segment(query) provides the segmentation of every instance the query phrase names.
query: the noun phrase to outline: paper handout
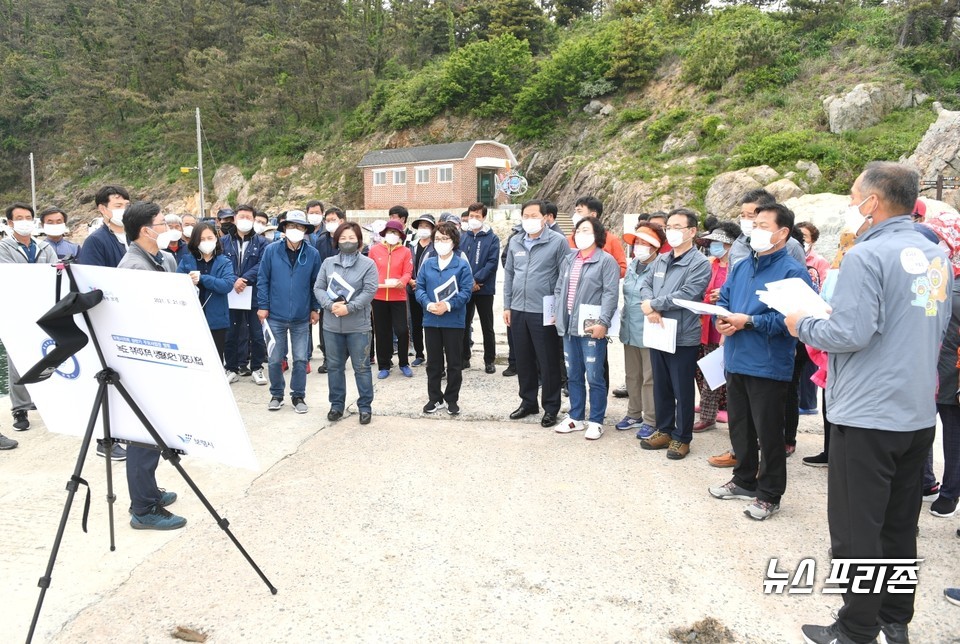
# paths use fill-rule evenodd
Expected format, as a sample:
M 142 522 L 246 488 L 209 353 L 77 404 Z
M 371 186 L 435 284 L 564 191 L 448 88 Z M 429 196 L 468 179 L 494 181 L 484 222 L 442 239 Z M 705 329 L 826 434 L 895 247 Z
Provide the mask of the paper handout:
M 692 301 L 678 298 L 673 298 L 673 302 L 677 305 L 698 314 L 704 315 L 721 316 L 728 316 L 733 314 L 726 309 L 717 305 L 701 302 Z
M 717 389 L 725 384 L 725 371 L 724 348 L 725 347 L 721 346 L 697 361 L 697 363 L 707 383 L 711 390 Z
M 266 346 L 266 352 L 269 359 L 276 345 L 276 339 L 272 330 L 266 320 L 261 322 L 263 331 L 263 334 Z
M 828 319 L 830 311 L 829 305 L 801 278 L 789 278 L 765 284 L 767 291 L 761 290 L 756 291 L 760 301 L 775 310 L 785 315 L 799 310 L 818 319 Z
M 555 295 L 547 295 L 543 297 L 543 326 L 550 326 L 556 324 L 556 318 Z
M 459 291 L 456 275 L 452 275 L 447 281 L 434 289 L 435 302 L 446 302 L 456 296 Z
M 228 305 L 230 309 L 237 310 L 244 310 L 249 311 L 252 307 L 252 298 L 253 288 L 247 286 L 242 292 L 238 293 L 232 288 L 228 293 Z
M 328 283 L 327 292 L 328 297 L 334 301 L 349 302 L 355 292 L 355 288 L 350 285 L 341 277 L 339 273 L 335 272 L 330 275 Z
M 663 317 L 662 324 L 651 323 L 648 319 L 644 324 L 643 339 L 643 343 L 646 348 L 654 349 L 669 353 L 675 353 L 676 347 L 677 323 L 675 319 Z

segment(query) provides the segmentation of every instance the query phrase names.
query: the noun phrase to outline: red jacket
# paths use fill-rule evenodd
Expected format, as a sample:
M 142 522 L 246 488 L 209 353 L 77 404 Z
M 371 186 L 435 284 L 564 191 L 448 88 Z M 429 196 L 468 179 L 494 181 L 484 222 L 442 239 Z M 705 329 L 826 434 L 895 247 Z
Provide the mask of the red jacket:
M 377 290 L 374 299 L 381 301 L 404 301 L 408 298 L 406 286 L 412 276 L 413 269 L 411 251 L 403 245 L 394 246 L 391 250 L 386 243 L 379 243 L 370 248 L 368 256 L 375 262 L 378 272 L 378 282 L 381 287 Z M 400 282 L 395 286 L 390 288 L 382 287 L 387 279 L 396 279 Z

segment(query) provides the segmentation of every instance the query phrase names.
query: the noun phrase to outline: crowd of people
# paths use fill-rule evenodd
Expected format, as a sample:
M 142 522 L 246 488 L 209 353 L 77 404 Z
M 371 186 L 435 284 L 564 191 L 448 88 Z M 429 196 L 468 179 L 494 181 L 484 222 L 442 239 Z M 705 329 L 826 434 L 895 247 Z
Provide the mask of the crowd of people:
M 829 468 L 828 514 L 834 558 L 916 558 L 916 528 L 922 500 L 929 500 L 934 517 L 954 516 L 960 497 L 960 355 L 960 218 L 950 212 L 926 217 L 916 172 L 898 163 L 873 163 L 855 180 L 834 262 L 818 255 L 819 230 L 760 188 L 743 194 L 737 221 L 704 220 L 687 208 L 641 215 L 622 240 L 604 225 L 602 202 L 591 195 L 576 200 L 571 236 L 558 229 L 556 205 L 536 199 L 521 205 L 520 219 L 503 242 L 490 226 L 485 204 L 471 204 L 464 213 L 410 217 L 403 205 L 390 208 L 388 220 L 363 227 L 316 200 L 273 219 L 248 204 L 220 209 L 214 221 L 162 213 L 157 203 L 133 202 L 124 188 L 105 185 L 94 198 L 103 223 L 81 246 L 66 239 L 67 212 L 53 207 L 40 213 L 43 236 L 35 236 L 33 208 L 18 202 L 5 210 L 9 234 L 0 241 L 0 262 L 53 263 L 71 257 L 79 264 L 185 273 L 193 281 L 228 383 L 247 377 L 269 389 L 269 411 L 284 407 L 289 373 L 289 402 L 295 413 L 307 414 L 306 387 L 314 347 L 320 350 L 328 385 L 328 422 L 341 421 L 348 406 L 346 364 L 349 357 L 354 375 L 360 425 L 373 422 L 374 376 L 384 381 L 396 371 L 409 380 L 425 364 L 424 414 L 459 415 L 463 373 L 473 357 L 472 318 L 479 316 L 484 374 L 496 374 L 494 298 L 502 270 L 503 319 L 508 329 L 509 356 L 503 376 L 517 376 L 518 407 L 508 415 L 513 421 L 540 413 L 540 424 L 559 433 L 583 432 L 588 441 L 602 438 L 610 394 L 628 399 L 626 414 L 614 427 L 635 432 L 643 450 L 662 450 L 672 462 L 688 457 L 694 435 L 727 423 L 731 448 L 706 460 L 716 468 L 732 468 L 731 478 L 707 489 L 715 499 L 748 501 L 743 514 L 760 521 L 778 514 L 787 488 L 787 459 L 795 452 L 799 415 L 823 413 L 824 451 L 802 458 L 805 465 Z M 836 621 L 828 627 L 804 626 L 807 642 L 870 641 L 882 631 L 888 641 L 903 641 L 913 612 L 913 595 L 847 595 Z M 157 450 L 114 445 L 110 458 L 126 461 L 133 528 L 176 529 L 187 521 L 164 509 L 177 498 L 156 485 Z M 770 283 L 794 279 L 820 294 L 832 309 L 827 319 L 802 310 L 786 315 L 770 307 L 759 294 Z M 32 401 L 9 361 L 14 430 L 28 430 Z M 625 385 L 612 388 L 607 352 L 614 334 L 624 347 Z M 711 387 L 698 363 L 722 350 L 725 384 Z M 942 487 L 933 473 L 932 448 L 938 414 L 943 428 L 944 466 Z M 706 315 L 689 301 L 722 307 Z M 0 449 L 16 448 L 16 442 L 0 435 Z M 569 396 L 569 411 L 560 418 L 563 396 Z M 911 361 L 903 363 L 903 347 L 910 347 Z

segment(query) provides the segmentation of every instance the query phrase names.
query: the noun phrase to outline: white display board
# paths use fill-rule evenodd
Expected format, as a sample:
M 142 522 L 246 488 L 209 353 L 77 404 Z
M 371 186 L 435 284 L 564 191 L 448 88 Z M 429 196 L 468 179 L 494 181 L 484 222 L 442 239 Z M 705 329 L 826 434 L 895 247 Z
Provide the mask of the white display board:
M 103 290 L 103 301 L 88 312 L 107 365 L 120 375 L 120 380 L 168 446 L 190 455 L 256 471 L 258 464 L 205 319 L 195 289 L 188 275 L 90 266 L 72 266 L 80 292 Z M 0 320 L 0 339 L 21 375 L 48 353 L 53 342 L 35 322 L 55 304 L 56 268 L 48 265 L 0 264 L 0 297 L 5 304 Z M 26 386 L 48 430 L 82 437 L 99 387 L 96 378 L 101 366 L 92 341 L 83 349 L 60 366 L 52 378 Z M 112 436 L 148 444 L 155 443 L 115 388 L 108 386 Z M 102 418 L 98 418 L 94 438 L 102 437 Z M 74 317 L 80 329 L 88 331 L 81 314 Z M 63 275 L 62 292 L 69 290 L 68 277 Z

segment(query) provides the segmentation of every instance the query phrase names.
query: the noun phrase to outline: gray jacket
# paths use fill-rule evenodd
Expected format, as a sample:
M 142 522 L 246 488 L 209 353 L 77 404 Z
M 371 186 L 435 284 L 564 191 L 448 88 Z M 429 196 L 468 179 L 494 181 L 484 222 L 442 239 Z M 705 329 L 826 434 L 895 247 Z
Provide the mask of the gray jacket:
M 738 262 L 749 257 L 754 254 L 749 242 L 750 238 L 742 234 L 738 238 L 732 245 L 728 257 L 728 271 L 732 269 Z M 802 266 L 806 266 L 806 255 L 802 245 L 795 238 L 789 236 L 785 247 L 789 255 L 799 262 Z
M 828 420 L 834 424 L 862 428 L 904 432 L 933 427 L 936 423 L 937 364 L 940 345 L 951 316 L 953 280 L 952 270 L 944 252 L 914 230 L 909 216 L 899 216 L 874 225 L 860 237 L 844 257 L 831 303 L 833 311 L 828 321 L 805 317 L 798 322 L 798 332 L 800 341 L 829 353 L 826 403 Z
M 673 303 L 674 298 L 698 301 L 702 301 L 711 277 L 711 268 L 709 260 L 695 248 L 691 248 L 677 259 L 672 252 L 659 255 L 652 263 L 650 271 L 645 275 L 640 291 L 641 301 L 650 300 L 651 307 L 664 317 L 678 320 L 676 346 L 696 346 L 700 344 L 702 329 L 701 316 Z
M 29 263 L 26 253 L 22 249 L 20 245 L 12 235 L 0 239 L 0 263 Z M 56 264 L 59 260 L 55 250 L 48 242 L 41 240 L 35 240 L 36 246 L 36 259 L 34 263 L 41 264 Z
M 561 234 L 545 229 L 528 251 L 524 244 L 527 234 L 521 233 L 513 236 L 509 243 L 505 268 L 504 287 L 504 309 L 543 314 L 543 297 L 553 294 L 563 259 L 572 252 L 567 239 Z
M 609 329 L 619 301 L 619 265 L 613 257 L 598 247 L 591 256 L 583 264 L 575 293 L 572 311 L 567 311 L 567 300 L 571 269 L 577 253 L 570 253 L 563 261 L 554 292 L 556 307 L 556 327 L 559 335 L 584 336 L 584 330 L 578 326 L 581 305 L 600 305 L 599 322 Z
M 323 261 L 314 285 L 314 294 L 323 312 L 323 329 L 335 333 L 346 334 L 350 333 L 367 332 L 371 331 L 371 318 L 372 302 L 376 293 L 378 284 L 378 274 L 375 262 L 358 252 L 353 263 L 339 252 Z M 328 292 L 331 277 L 335 273 L 355 290 L 347 304 L 348 315 L 340 317 L 333 315 L 332 307 L 336 300 L 331 298 Z
M 655 260 L 645 264 L 635 259 L 628 265 L 623 282 L 623 289 L 624 303 L 621 318 L 620 341 L 626 345 L 643 348 L 643 329 L 646 318 L 641 309 L 643 299 L 639 296 L 644 277 L 650 272 Z
M 171 253 L 161 250 L 162 262 L 158 263 L 155 257 L 151 255 L 146 251 L 136 242 L 131 242 L 128 247 L 126 253 L 121 260 L 117 268 L 123 269 L 165 271 L 171 273 L 175 273 L 177 268 L 177 263 L 175 258 Z

